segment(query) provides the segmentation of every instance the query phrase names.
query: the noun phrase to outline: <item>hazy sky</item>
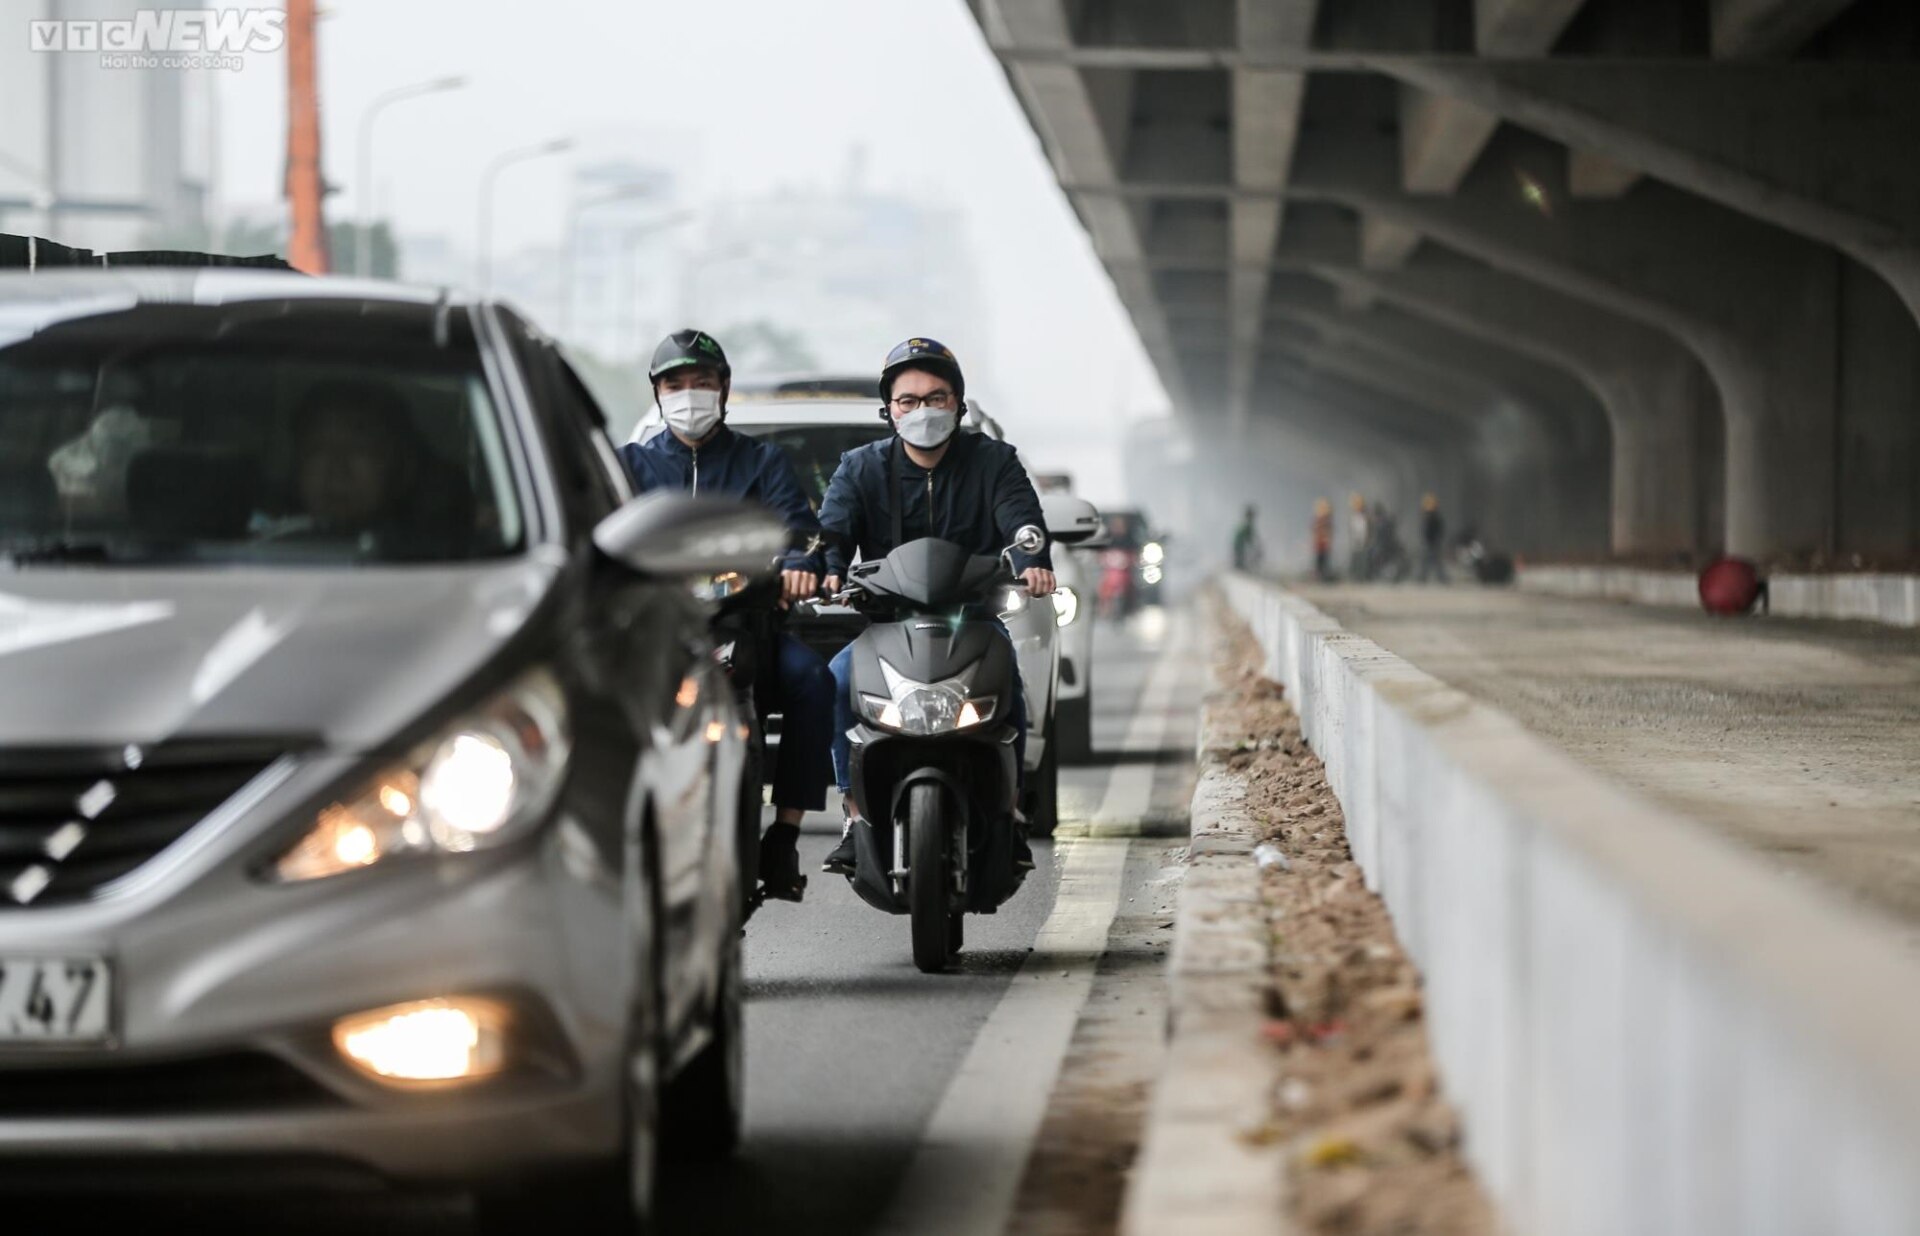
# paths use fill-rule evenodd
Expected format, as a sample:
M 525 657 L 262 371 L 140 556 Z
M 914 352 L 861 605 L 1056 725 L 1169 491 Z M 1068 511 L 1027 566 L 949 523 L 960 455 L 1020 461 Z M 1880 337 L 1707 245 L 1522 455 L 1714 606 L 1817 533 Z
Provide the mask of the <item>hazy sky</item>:
M 869 188 L 965 209 L 985 308 L 984 341 L 944 327 L 938 303 L 911 330 L 944 338 L 966 362 L 969 344 L 990 349 L 995 372 L 968 376 L 997 393 L 995 413 L 1035 468 L 1071 468 L 1094 500 L 1120 500 L 1117 439 L 1126 419 L 1163 411 L 1166 398 L 1009 85 L 961 0 L 520 0 L 325 0 L 320 49 L 327 176 L 345 190 L 329 209 L 358 213 L 354 191 L 361 117 L 374 96 L 395 86 L 455 73 L 471 78 L 464 91 L 400 103 L 381 117 L 375 141 L 375 185 L 401 232 L 446 234 L 466 249 L 477 233 L 475 192 L 484 165 L 501 151 L 558 136 L 578 137 L 583 159 L 603 154 L 674 159 L 702 198 L 840 183 L 851 150 L 864 144 Z M 222 195 L 229 207 L 268 203 L 278 197 L 284 145 L 284 83 L 277 58 L 258 57 L 246 71 L 222 75 Z M 505 172 L 496 215 L 496 252 L 559 241 L 569 157 L 562 156 Z M 893 339 L 874 340 L 875 367 Z

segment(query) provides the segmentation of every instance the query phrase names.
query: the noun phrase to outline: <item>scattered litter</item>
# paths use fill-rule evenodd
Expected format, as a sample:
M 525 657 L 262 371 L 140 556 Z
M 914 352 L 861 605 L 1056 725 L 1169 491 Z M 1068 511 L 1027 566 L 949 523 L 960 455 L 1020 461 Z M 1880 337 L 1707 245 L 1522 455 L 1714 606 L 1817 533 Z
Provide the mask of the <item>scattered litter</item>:
M 1262 843 L 1253 850 L 1254 859 L 1261 870 L 1269 870 L 1290 871 L 1292 864 L 1286 855 L 1277 847 L 1269 843 Z
M 1341 1136 L 1328 1136 L 1317 1140 L 1309 1146 L 1303 1157 L 1309 1166 L 1320 1168 L 1331 1168 L 1351 1165 L 1360 1162 L 1362 1155 L 1360 1147 L 1352 1139 Z

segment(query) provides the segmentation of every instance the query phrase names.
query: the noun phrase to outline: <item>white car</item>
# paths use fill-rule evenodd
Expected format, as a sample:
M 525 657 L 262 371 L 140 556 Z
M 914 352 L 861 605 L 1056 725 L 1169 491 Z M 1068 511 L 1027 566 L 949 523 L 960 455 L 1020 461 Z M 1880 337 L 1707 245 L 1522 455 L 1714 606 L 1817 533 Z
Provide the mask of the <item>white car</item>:
M 1083 764 L 1092 758 L 1091 710 L 1094 631 L 1093 615 L 1097 600 L 1097 563 L 1089 552 L 1104 545 L 1107 539 L 1103 519 L 1097 533 L 1054 555 L 1060 598 L 1057 603 L 1059 669 L 1052 740 L 1062 765 Z M 1036 474 L 1034 478 L 1044 505 L 1049 507 L 1049 524 L 1054 521 L 1051 507 L 1073 501 L 1070 478 L 1062 474 Z
M 1050 835 L 1057 820 L 1057 770 L 1063 755 L 1076 756 L 1071 743 L 1084 735 L 1087 644 L 1076 637 L 1091 630 L 1091 598 L 1079 564 L 1063 547 L 1100 534 L 1104 525 L 1093 505 L 1070 496 L 1052 495 L 1044 504 L 1050 538 L 1063 548 L 1052 556 L 1066 590 L 1039 604 L 1017 603 L 1003 615 L 1015 648 L 1028 703 L 1029 727 L 1026 755 L 1026 813 L 1032 835 Z M 779 443 L 794 464 L 807 495 L 817 509 L 843 453 L 890 435 L 871 377 L 807 376 L 759 383 L 735 382 L 728 405 L 727 424 L 738 432 Z M 823 605 L 789 619 L 789 631 L 829 658 L 864 628 L 867 619 L 849 608 Z M 1077 701 L 1068 710 L 1081 729 L 1069 735 L 1069 750 L 1063 752 L 1055 741 L 1057 705 L 1067 698 Z M 998 424 L 971 404 L 963 430 L 1005 440 Z M 640 443 L 665 430 L 657 407 L 645 409 L 630 438 Z M 1061 628 L 1075 628 L 1075 639 L 1062 640 Z M 1070 642 L 1076 650 L 1069 656 L 1062 647 Z

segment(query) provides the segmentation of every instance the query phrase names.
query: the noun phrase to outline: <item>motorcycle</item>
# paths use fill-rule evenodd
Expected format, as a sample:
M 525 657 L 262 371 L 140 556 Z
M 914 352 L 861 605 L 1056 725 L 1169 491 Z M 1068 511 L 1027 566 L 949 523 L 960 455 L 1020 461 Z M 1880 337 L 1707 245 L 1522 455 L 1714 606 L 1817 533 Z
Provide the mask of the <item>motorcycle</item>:
M 709 628 L 713 631 L 714 657 L 728 680 L 739 717 L 748 730 L 737 831 L 743 923 L 769 899 L 802 900 L 807 878 L 799 875 L 793 887 L 773 891 L 761 883 L 761 829 L 764 786 L 768 778 L 767 721 L 772 712 L 773 667 L 770 661 L 778 628 L 780 586 L 777 576 L 756 582 L 734 573 L 706 579 L 696 593 L 717 606 Z
M 1015 806 L 1018 783 L 1011 704 L 1021 687 L 1013 647 L 995 623 L 1016 583 L 1010 554 L 1039 552 L 1047 542 L 1041 529 L 1028 525 L 999 557 L 970 554 L 954 543 L 931 537 L 903 544 L 881 560 L 852 567 L 841 600 L 867 612 L 874 621 L 852 644 L 851 693 L 859 723 L 851 735 L 851 795 L 854 803 L 855 893 L 874 908 L 910 918 L 912 957 L 920 971 L 944 971 L 964 944 L 964 914 L 993 912 L 1020 889 L 1027 871 L 1017 862 Z

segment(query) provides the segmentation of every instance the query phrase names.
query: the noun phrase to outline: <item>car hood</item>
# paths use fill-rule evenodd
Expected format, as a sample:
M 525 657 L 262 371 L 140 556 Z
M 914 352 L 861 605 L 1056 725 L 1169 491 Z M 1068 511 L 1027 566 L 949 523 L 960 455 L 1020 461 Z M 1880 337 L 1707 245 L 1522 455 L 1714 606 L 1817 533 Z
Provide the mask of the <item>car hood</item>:
M 343 751 L 378 746 L 471 674 L 524 625 L 558 574 L 554 565 L 518 560 L 498 565 L 332 570 L 143 571 L 39 570 L 0 574 L 0 746 L 153 744 L 171 738 L 307 735 Z

